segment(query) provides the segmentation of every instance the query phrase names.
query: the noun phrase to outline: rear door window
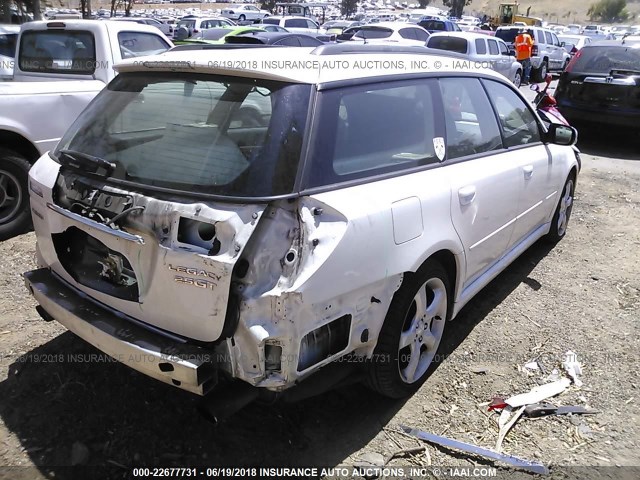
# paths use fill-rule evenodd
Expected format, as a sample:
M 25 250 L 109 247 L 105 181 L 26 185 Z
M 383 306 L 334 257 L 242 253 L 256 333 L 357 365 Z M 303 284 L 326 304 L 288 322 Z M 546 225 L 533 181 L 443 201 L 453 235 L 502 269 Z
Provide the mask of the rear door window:
M 549 32 L 544 32 L 546 41 L 546 43 L 552 45 L 554 44 L 552 34 Z
M 468 78 L 444 78 L 439 81 L 443 102 L 446 133 L 447 158 L 452 159 L 491 151 L 503 148 L 500 132 L 488 98 L 478 79 Z
M 308 187 L 313 187 L 373 176 L 384 173 L 409 169 L 440 161 L 435 153 L 434 140 L 441 125 L 435 121 L 437 86 L 435 81 L 420 79 L 372 86 L 368 85 L 321 92 L 320 97 L 318 122 L 319 132 L 315 139 Z
M 475 41 L 475 45 L 477 54 L 483 55 L 487 53 L 486 41 L 483 39 L 476 39 Z

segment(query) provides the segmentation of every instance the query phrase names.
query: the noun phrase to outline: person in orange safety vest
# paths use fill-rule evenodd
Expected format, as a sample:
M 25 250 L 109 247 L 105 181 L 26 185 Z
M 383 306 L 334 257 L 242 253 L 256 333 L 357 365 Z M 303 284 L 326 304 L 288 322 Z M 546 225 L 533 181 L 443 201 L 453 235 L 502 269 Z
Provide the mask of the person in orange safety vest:
M 523 68 L 522 84 L 528 84 L 530 75 L 532 50 L 534 41 L 531 35 L 524 29 L 521 29 L 515 39 L 515 44 L 516 58 L 521 64 Z

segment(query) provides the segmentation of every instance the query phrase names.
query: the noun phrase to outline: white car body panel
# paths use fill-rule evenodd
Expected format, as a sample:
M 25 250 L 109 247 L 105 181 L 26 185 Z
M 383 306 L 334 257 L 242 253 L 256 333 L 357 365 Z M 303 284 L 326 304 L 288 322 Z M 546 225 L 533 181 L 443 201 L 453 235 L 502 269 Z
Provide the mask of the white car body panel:
M 56 204 L 52 194 L 61 167 L 46 154 L 29 173 L 34 193 L 30 198 L 38 244 L 39 264 L 53 270 L 65 283 L 154 331 L 164 330 L 163 338 L 178 337 L 206 342 L 221 340 L 214 348 L 226 358 L 220 368 L 251 385 L 279 391 L 290 387 L 347 352 L 369 359 L 373 353 L 390 304 L 406 274 L 417 271 L 429 258 L 443 253 L 452 257 L 455 282 L 452 293 L 453 315 L 475 294 L 548 229 L 566 178 L 579 164 L 570 146 L 535 144 L 494 151 L 444 162 L 378 177 L 363 177 L 364 182 L 327 184 L 292 197 L 258 201 L 226 202 L 190 197 L 190 192 L 176 193 L 168 200 L 109 186 L 109 191 L 134 197 L 133 205 L 144 205 L 144 211 L 117 230 L 95 219 L 74 214 Z M 71 226 L 126 257 L 139 277 L 140 301 L 123 300 L 76 281 L 62 266 L 51 235 L 66 232 Z M 206 51 L 174 52 L 151 58 L 171 62 L 160 70 L 248 76 L 312 85 L 355 78 L 375 85 L 376 78 L 395 74 L 401 80 L 408 70 L 358 69 L 274 69 L 248 73 L 238 67 L 244 62 L 264 60 L 265 53 L 252 49 L 220 52 L 220 61 L 213 65 Z M 343 349 L 325 356 L 307 368 L 296 368 L 303 355 L 301 344 L 303 337 L 344 316 L 352 318 Z M 222 246 L 219 254 L 177 239 L 179 216 L 216 225 Z M 323 59 L 308 49 L 269 49 L 269 58 L 308 61 Z M 237 325 L 229 337 L 221 337 L 231 291 L 239 296 Z M 281 347 L 282 358 L 296 359 L 283 363 L 281 371 L 267 372 L 266 346 Z M 390 60 L 434 59 L 423 55 L 369 53 L 369 59 L 383 63 Z M 248 270 L 232 291 L 232 271 L 240 259 L 250 259 Z M 153 68 L 129 60 L 117 68 L 121 72 L 148 72 Z M 506 84 L 503 76 L 485 69 L 461 69 L 456 72 L 470 72 Z M 357 54 L 341 54 L 340 61 L 352 62 L 362 57 Z M 171 384 L 171 373 L 156 373 L 151 375 Z M 200 394 L 199 385 L 186 384 L 181 387 Z M 89 334 L 83 330 L 83 338 L 93 344 Z M 179 66 L 188 57 L 190 65 Z M 177 339 L 176 350 L 185 340 Z

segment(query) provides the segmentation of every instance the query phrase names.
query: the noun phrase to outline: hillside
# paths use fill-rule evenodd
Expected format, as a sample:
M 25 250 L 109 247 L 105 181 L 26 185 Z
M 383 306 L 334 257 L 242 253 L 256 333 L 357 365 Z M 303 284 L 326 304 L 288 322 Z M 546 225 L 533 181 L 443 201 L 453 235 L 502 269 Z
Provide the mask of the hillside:
M 519 3 L 519 11 L 526 12 L 527 7 L 531 6 L 530 15 L 541 18 L 550 23 L 558 23 L 562 24 L 575 23 L 583 23 L 588 21 L 587 12 L 589 8 L 597 0 L 521 0 Z M 465 8 L 465 14 L 480 14 L 494 15 L 497 13 L 499 4 L 505 0 L 473 0 L 471 4 Z M 640 0 L 627 0 L 627 10 L 636 17 L 628 22 L 634 24 L 640 24 Z M 435 0 L 430 4 L 438 7 L 442 6 L 442 0 Z

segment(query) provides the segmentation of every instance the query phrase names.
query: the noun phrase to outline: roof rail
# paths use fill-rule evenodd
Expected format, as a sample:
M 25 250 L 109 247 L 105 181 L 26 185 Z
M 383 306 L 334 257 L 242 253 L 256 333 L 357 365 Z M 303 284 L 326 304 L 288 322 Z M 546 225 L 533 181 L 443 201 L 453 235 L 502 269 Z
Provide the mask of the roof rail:
M 420 46 L 397 45 L 379 44 L 364 44 L 352 42 L 345 42 L 334 44 L 327 44 L 316 47 L 310 54 L 322 56 L 329 55 L 354 54 L 381 54 L 398 53 L 440 56 L 467 59 L 465 55 L 460 53 Z

